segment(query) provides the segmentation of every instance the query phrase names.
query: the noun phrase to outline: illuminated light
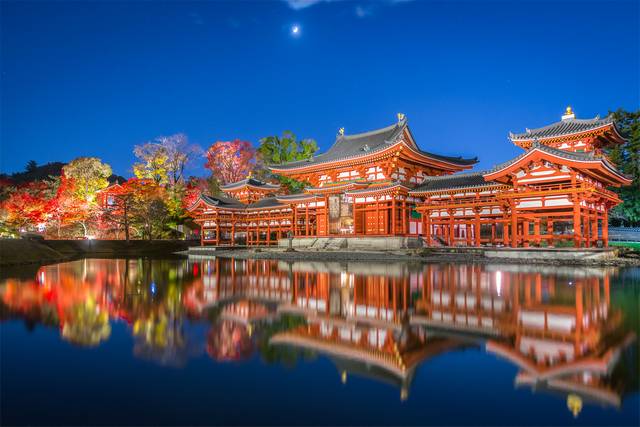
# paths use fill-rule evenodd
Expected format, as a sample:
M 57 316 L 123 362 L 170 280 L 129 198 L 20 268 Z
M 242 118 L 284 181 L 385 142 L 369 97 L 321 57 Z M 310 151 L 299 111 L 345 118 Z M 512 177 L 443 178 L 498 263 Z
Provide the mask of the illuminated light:
M 502 281 L 502 275 L 501 271 L 497 271 L 496 274 L 496 287 L 497 295 L 500 296 L 501 296 Z
M 153 281 L 152 283 L 151 281 L 150 288 L 151 293 L 155 295 L 156 291 L 156 285 Z
M 341 376 L 341 380 L 342 384 L 346 384 L 347 380 L 347 373 L 346 371 L 342 371 Z
M 291 35 L 294 37 L 299 37 L 301 34 L 301 29 L 300 25 L 296 24 L 293 24 L 291 28 Z

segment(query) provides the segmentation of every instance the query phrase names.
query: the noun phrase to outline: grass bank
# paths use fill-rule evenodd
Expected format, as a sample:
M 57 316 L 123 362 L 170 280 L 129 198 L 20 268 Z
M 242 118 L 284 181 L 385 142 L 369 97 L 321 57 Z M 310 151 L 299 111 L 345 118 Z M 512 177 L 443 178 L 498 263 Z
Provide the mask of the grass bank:
M 610 241 L 608 246 L 627 247 L 633 249 L 637 251 L 640 251 L 640 242 L 634 242 L 616 241 L 612 242 Z
M 0 266 L 31 264 L 46 264 L 84 257 L 131 257 L 166 256 L 198 244 L 194 241 L 170 240 L 142 241 L 137 240 L 128 242 L 112 240 L 46 240 L 42 241 L 18 239 L 1 239 L 0 244 Z

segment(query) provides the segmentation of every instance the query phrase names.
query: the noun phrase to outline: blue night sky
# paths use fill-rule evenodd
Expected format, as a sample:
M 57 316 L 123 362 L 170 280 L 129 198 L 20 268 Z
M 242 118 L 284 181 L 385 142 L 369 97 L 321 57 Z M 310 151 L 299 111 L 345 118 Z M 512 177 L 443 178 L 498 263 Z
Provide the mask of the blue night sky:
M 639 2 L 459 2 L 396 1 L 364 2 L 295 0 L 255 2 L 189 2 L 171 3 L 131 2 L 82 3 L 1 2 L 1 24 L 1 171 L 21 171 L 27 161 L 67 161 L 79 156 L 97 156 L 112 165 L 116 173 L 130 177 L 134 146 L 158 136 L 182 132 L 203 148 L 216 141 L 237 138 L 253 141 L 291 128 L 299 137 L 315 137 L 323 151 L 331 144 L 340 126 L 352 134 L 393 124 L 397 112 L 405 113 L 419 145 L 426 150 L 447 155 L 479 156 L 479 168 L 487 168 L 520 153 L 507 139 L 509 131 L 519 132 L 557 121 L 568 104 L 583 119 L 618 108 L 637 109 L 639 105 L 640 56 Z M 200 159 L 190 172 L 204 174 Z

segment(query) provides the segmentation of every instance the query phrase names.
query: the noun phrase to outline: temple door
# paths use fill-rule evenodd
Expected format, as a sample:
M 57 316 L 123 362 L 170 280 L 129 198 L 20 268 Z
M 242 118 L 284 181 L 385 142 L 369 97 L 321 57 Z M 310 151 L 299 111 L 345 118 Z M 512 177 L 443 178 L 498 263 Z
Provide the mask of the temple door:
M 321 214 L 317 215 L 316 216 L 317 235 L 327 235 L 327 228 L 326 217 L 323 211 Z

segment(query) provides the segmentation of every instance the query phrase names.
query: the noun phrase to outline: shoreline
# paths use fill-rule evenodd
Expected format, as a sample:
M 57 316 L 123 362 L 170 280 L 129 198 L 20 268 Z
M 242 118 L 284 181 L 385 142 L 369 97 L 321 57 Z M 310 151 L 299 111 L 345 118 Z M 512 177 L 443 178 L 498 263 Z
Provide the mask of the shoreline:
M 298 249 L 290 251 L 280 247 L 258 248 L 217 248 L 196 246 L 195 242 L 175 241 L 132 241 L 128 243 L 121 241 L 34 241 L 18 239 L 3 239 L 0 243 L 0 264 L 5 270 L 9 268 L 13 270 L 25 267 L 46 265 L 86 258 L 165 258 L 179 256 L 187 256 L 194 259 L 209 259 L 213 257 L 244 259 L 266 259 L 290 261 L 338 262 L 342 261 L 383 262 L 435 263 L 519 264 L 562 266 L 608 267 L 612 266 L 627 267 L 640 267 L 640 253 L 618 249 L 611 257 L 596 258 L 578 257 L 571 259 L 559 259 L 547 253 L 546 257 L 540 256 L 536 257 L 536 251 L 514 251 L 519 256 L 514 258 L 486 256 L 486 251 L 453 249 L 435 250 L 429 248 L 373 251 L 359 250 L 308 250 Z M 626 253 L 634 253 L 635 257 L 619 256 Z
M 244 259 L 265 259 L 291 261 L 312 261 L 327 262 L 346 261 L 434 263 L 442 262 L 461 263 L 496 264 L 530 264 L 541 265 L 607 267 L 611 266 L 628 267 L 635 267 L 640 266 L 640 258 L 631 258 L 615 257 L 607 259 L 576 259 L 570 260 L 562 259 L 524 258 L 492 258 L 476 253 L 450 253 L 426 254 L 420 250 L 392 251 L 306 251 L 300 250 L 288 251 L 280 249 L 266 248 L 250 249 L 217 250 L 205 255 L 196 253 L 186 252 L 190 258 L 199 259 L 205 259 L 214 257 Z

